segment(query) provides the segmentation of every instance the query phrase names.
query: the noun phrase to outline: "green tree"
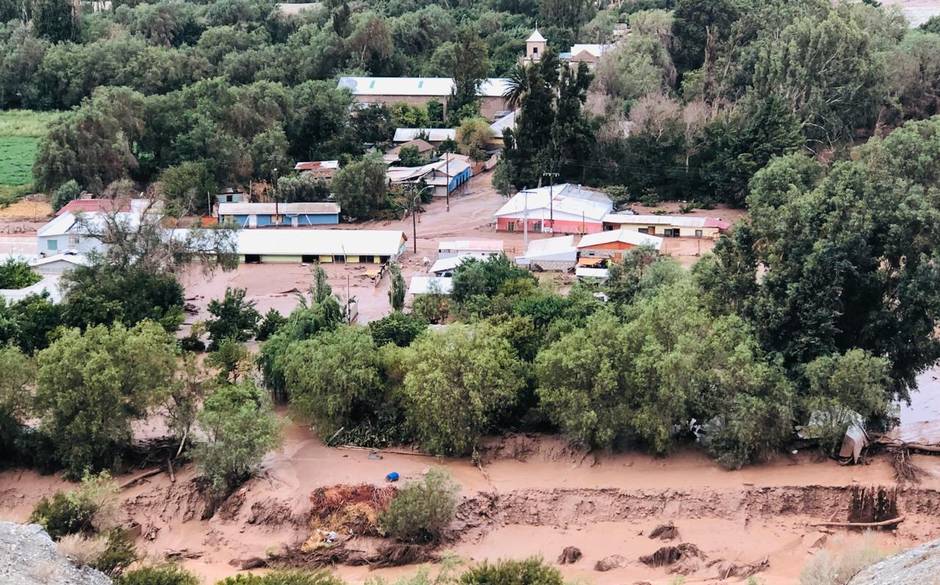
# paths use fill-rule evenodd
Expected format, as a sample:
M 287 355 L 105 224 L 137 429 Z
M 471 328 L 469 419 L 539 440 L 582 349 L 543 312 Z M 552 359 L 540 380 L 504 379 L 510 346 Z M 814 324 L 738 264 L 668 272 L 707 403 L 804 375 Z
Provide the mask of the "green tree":
M 15 323 L 15 342 L 18 347 L 30 355 L 48 346 L 50 339 L 50 334 L 63 324 L 62 311 L 61 305 L 54 303 L 46 290 L 39 294 L 32 294 L 10 305 L 8 309 L 10 317 Z M 4 335 L 0 331 L 0 339 Z M 4 329 L 0 324 L 0 330 Z
M 725 202 L 739 207 L 744 205 L 748 191 L 748 183 L 755 173 L 766 166 L 771 158 L 795 152 L 803 143 L 799 121 L 781 97 L 773 95 L 759 101 L 751 100 L 739 104 L 734 113 L 720 117 L 706 127 L 702 141 L 699 166 L 703 181 L 711 192 L 713 200 Z
M 486 160 L 488 156 L 486 151 L 488 143 L 492 141 L 492 132 L 490 128 L 490 124 L 484 119 L 479 117 L 464 119 L 460 124 L 456 132 L 458 147 L 461 153 L 468 156 L 475 161 L 481 161 Z
M 51 204 L 54 211 L 57 211 L 63 207 L 69 202 L 78 198 L 81 194 L 82 190 L 79 184 L 73 178 L 58 187 L 53 193 L 51 197 Z
M 97 470 L 110 468 L 118 461 L 132 439 L 130 422 L 145 416 L 149 408 L 155 406 L 170 386 L 175 369 L 176 342 L 159 326 L 149 321 L 129 329 L 118 323 L 110 328 L 101 325 L 88 328 L 83 334 L 77 329 L 66 330 L 47 348 L 37 355 L 38 373 L 35 406 L 41 422 L 41 428 L 51 439 L 56 455 L 71 477 L 79 477 L 85 469 Z
M 508 341 L 494 332 L 490 326 L 452 325 L 445 330 L 421 336 L 408 349 L 404 359 L 405 378 L 402 390 L 406 419 L 423 448 L 432 453 L 457 455 L 471 453 L 484 433 L 489 430 L 500 413 L 505 412 L 515 404 L 524 384 L 522 365 Z
M 272 307 L 264 316 L 258 326 L 256 338 L 259 342 L 265 341 L 277 332 L 288 320 L 280 312 Z
M 115 585 L 199 585 L 200 581 L 196 576 L 183 568 L 175 565 L 157 565 L 143 567 L 126 572 L 116 578 Z
M 206 163 L 199 161 L 185 161 L 177 165 L 170 166 L 161 173 L 159 178 L 161 193 L 173 204 L 179 206 L 179 210 L 182 214 L 199 213 L 204 214 L 211 210 L 211 197 L 218 191 L 215 180 Z
M 35 366 L 19 349 L 12 346 L 0 346 L 0 368 L 5 373 L 0 380 L 0 454 L 0 466 L 17 463 L 20 457 L 16 444 L 29 411 L 31 399 L 29 388 L 35 379 Z
M 32 0 L 31 10 L 33 27 L 37 36 L 55 42 L 72 41 L 78 34 L 78 25 L 72 4 L 67 0 Z
M 742 3 L 734 0 L 678 0 L 674 14 L 673 34 L 676 42 L 673 52 L 673 59 L 680 73 L 700 68 L 704 63 L 709 42 L 719 42 L 729 36 L 732 26 L 739 17 Z
M 280 424 L 265 395 L 248 381 L 237 385 L 223 385 L 207 397 L 202 410 L 197 417 L 199 425 L 205 434 L 205 441 L 197 445 L 193 456 L 216 497 L 220 501 L 253 475 L 265 454 L 279 444 Z
M 383 318 L 369 323 L 369 329 L 376 347 L 381 347 L 387 344 L 391 343 L 399 347 L 407 347 L 421 334 L 427 330 L 428 322 L 415 315 L 397 311 Z
M 255 335 L 261 315 L 255 308 L 255 302 L 246 300 L 246 290 L 227 288 L 224 297 L 221 301 L 216 299 L 211 300 L 208 305 L 208 312 L 214 317 L 206 322 L 206 327 L 211 341 L 210 350 L 215 351 L 223 340 L 229 339 L 238 342 L 244 342 L 249 340 Z
M 28 287 L 40 281 L 41 277 L 35 272 L 32 269 L 27 262 L 14 257 L 11 257 L 0 263 L 0 289 L 20 289 Z
M 472 258 L 464 261 L 455 269 L 453 277 L 453 287 L 451 298 L 460 305 L 475 296 L 491 297 L 497 294 L 503 285 L 514 280 L 524 280 L 534 282 L 534 277 L 526 270 L 515 266 L 503 253 L 484 260 Z
M 403 309 L 406 291 L 405 282 L 401 272 L 400 264 L 393 262 L 389 264 L 390 282 L 390 286 L 388 294 L 389 298 L 389 302 L 393 310 L 399 312 Z
M 853 349 L 844 353 L 820 357 L 807 364 L 805 370 L 809 396 L 832 401 L 841 406 L 857 412 L 867 419 L 885 416 L 888 407 L 887 392 L 890 383 L 889 372 L 890 362 L 884 358 L 876 357 L 861 349 Z
M 113 267 L 101 258 L 96 258 L 87 266 L 80 266 L 66 273 L 63 278 L 64 302 L 62 309 L 62 320 L 69 326 L 83 328 L 100 324 L 107 325 L 118 322 L 131 327 L 144 320 L 151 320 L 160 323 L 168 331 L 176 331 L 183 320 L 183 288 L 172 274 L 156 274 L 136 267 L 120 268 Z M 138 291 L 132 295 L 126 293 L 130 290 Z
M 456 126 L 462 122 L 461 113 L 470 110 L 478 110 L 479 97 L 478 92 L 481 84 L 487 76 L 489 65 L 486 45 L 474 29 L 465 26 L 457 31 L 455 52 L 451 72 L 454 82 L 454 87 L 448 103 L 448 112 L 451 126 Z
M 362 327 L 345 326 L 332 331 L 321 333 L 312 339 L 292 344 L 283 359 L 286 383 L 290 391 L 290 405 L 306 419 L 312 422 L 321 436 L 326 439 L 341 428 L 350 428 L 373 417 L 384 401 L 384 394 L 378 367 L 378 353 L 368 330 Z
M 332 187 L 335 198 L 340 205 L 345 216 L 352 218 L 365 218 L 385 205 L 385 198 L 388 191 L 388 185 L 386 175 L 386 166 L 382 159 L 374 156 L 364 158 L 346 165 L 337 172 L 332 181 Z

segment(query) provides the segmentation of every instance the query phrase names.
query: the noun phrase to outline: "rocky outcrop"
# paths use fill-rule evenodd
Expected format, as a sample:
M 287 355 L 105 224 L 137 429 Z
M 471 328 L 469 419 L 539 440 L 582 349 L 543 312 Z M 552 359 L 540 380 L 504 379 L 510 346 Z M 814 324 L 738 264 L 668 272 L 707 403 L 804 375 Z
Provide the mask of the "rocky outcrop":
M 59 553 L 55 544 L 42 527 L 33 524 L 27 525 L 5 522 L 0 522 L 0 583 L 14 583 L 18 585 L 111 585 L 111 580 L 99 571 L 87 568 L 77 568 L 64 556 Z
M 850 581 L 848 585 L 903 585 L 935 583 L 940 571 L 940 540 L 936 540 L 924 545 L 890 557 L 863 570 Z

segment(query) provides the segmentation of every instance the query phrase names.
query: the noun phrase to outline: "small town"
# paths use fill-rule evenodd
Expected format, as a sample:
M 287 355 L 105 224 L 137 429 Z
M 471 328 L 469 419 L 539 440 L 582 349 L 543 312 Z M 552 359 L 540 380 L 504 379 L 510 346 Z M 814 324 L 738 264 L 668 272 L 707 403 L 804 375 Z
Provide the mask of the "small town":
M 263 0 L 0 0 L 0 585 L 928 585 L 940 575 L 940 1 L 928 0 L 326 0 L 306 4 Z

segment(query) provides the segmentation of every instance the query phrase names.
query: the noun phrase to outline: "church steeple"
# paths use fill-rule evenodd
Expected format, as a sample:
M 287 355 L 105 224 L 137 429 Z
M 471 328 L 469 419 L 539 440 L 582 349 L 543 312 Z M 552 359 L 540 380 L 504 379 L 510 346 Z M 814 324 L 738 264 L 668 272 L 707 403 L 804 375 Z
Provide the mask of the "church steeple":
M 530 62 L 536 62 L 540 60 L 547 47 L 547 41 L 536 28 L 526 41 L 526 50 L 525 61 Z

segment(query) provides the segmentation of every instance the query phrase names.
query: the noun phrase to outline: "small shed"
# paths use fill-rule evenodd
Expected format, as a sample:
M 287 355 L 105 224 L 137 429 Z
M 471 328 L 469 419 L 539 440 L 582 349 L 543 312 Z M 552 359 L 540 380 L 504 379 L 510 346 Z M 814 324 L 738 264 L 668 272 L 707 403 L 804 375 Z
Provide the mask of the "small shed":
M 578 250 L 575 244 L 573 235 L 536 240 L 530 242 L 524 255 L 516 258 L 517 265 L 526 266 L 534 270 L 544 270 L 567 271 L 575 267 L 577 262 Z
M 622 258 L 626 251 L 641 246 L 648 246 L 660 251 L 663 239 L 656 237 L 625 229 L 613 231 L 606 231 L 584 236 L 578 244 L 579 260 L 579 266 L 598 267 L 610 260 L 616 261 Z
M 88 260 L 86 256 L 78 254 L 62 253 L 50 256 L 37 258 L 28 262 L 34 271 L 43 276 L 59 276 L 77 267 L 88 265 Z
M 309 161 L 296 163 L 294 170 L 299 172 L 304 175 L 310 176 L 314 178 L 326 180 L 331 180 L 340 167 L 338 160 L 328 160 L 324 161 Z

